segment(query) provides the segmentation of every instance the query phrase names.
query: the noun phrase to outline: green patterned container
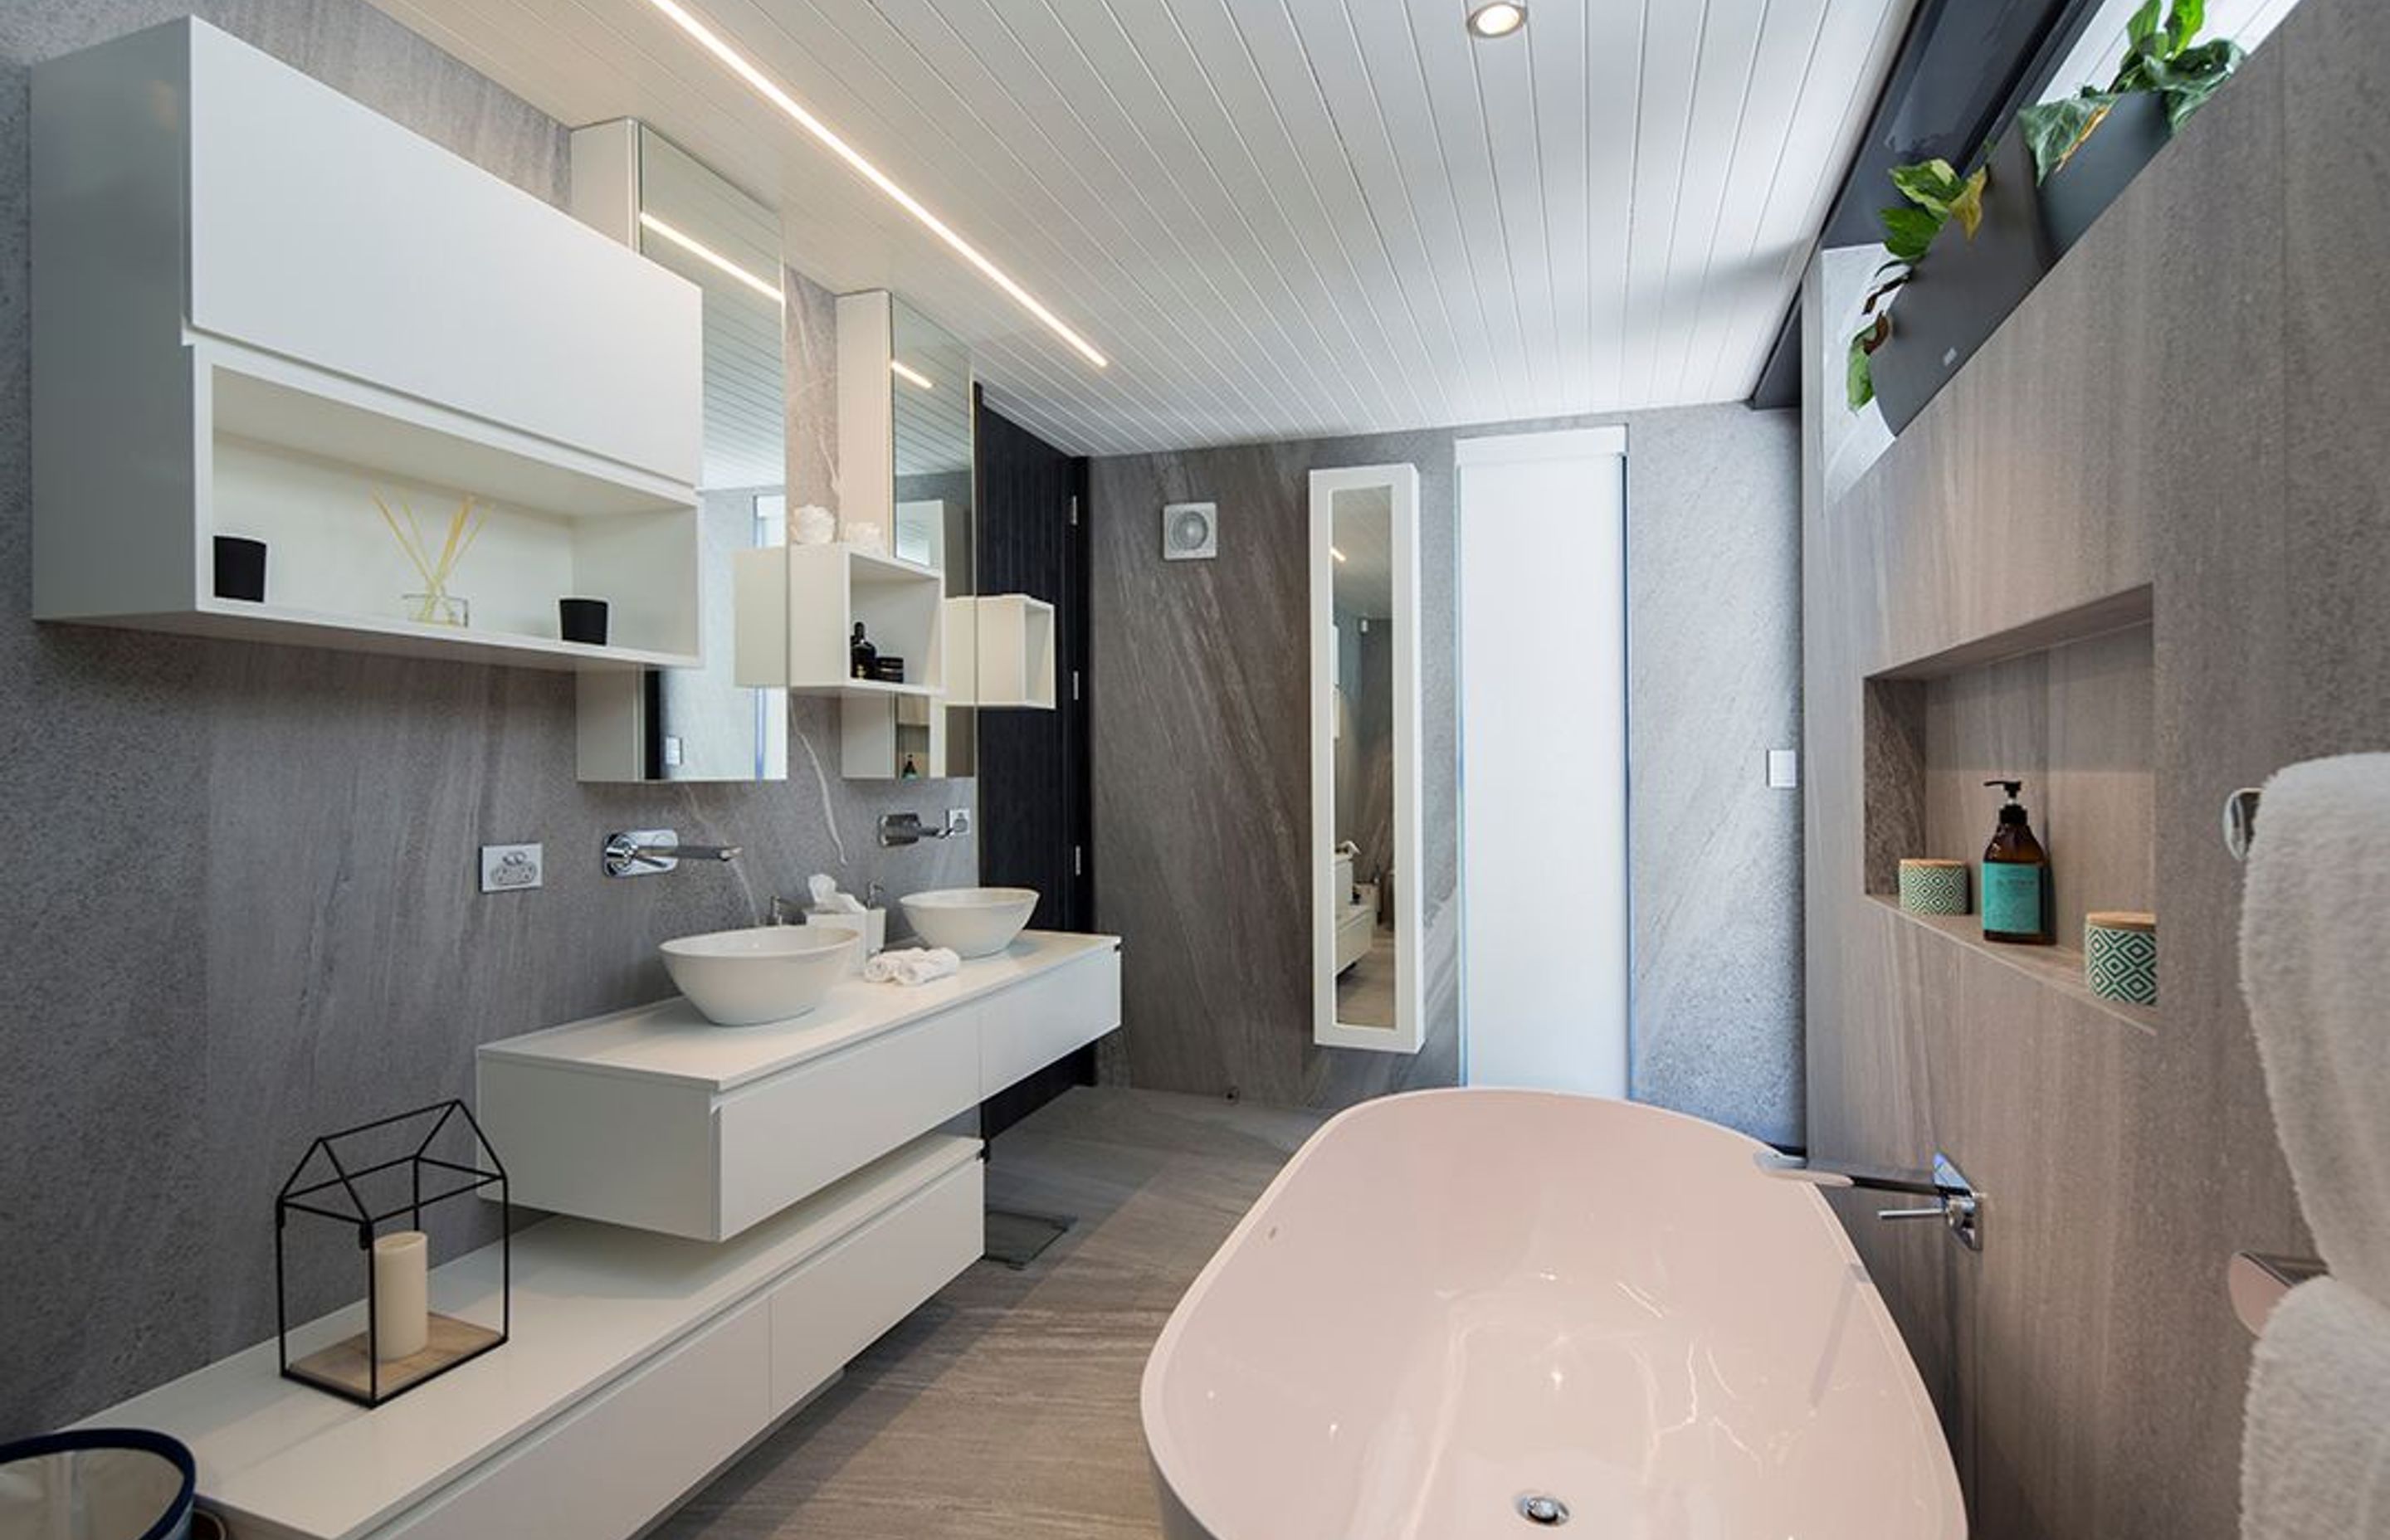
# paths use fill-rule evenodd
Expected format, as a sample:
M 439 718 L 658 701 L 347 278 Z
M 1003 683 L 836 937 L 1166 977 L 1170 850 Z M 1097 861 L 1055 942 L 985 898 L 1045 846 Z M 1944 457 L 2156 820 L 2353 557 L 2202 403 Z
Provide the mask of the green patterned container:
M 1965 862 L 1948 860 L 1921 858 L 1902 860 L 1899 865 L 1899 905 L 1909 913 L 1962 916 L 1970 913 L 1970 868 Z
M 2148 1007 L 2157 1005 L 2157 942 L 2155 915 L 2138 912 L 2094 912 L 2086 916 L 2084 936 L 2087 984 L 2097 996 L 2121 1003 Z

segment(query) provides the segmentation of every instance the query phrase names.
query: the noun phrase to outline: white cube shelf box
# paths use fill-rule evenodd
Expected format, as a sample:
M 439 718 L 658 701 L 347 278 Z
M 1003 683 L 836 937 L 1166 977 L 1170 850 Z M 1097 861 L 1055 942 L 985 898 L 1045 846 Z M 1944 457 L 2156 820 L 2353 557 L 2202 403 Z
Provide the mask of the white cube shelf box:
M 982 709 L 1054 709 L 1056 702 L 1056 636 L 1054 606 L 1024 595 L 981 596 L 969 601 L 975 613 L 975 693 L 970 703 Z
M 747 687 L 784 687 L 795 693 L 858 699 L 944 695 L 944 578 L 939 572 L 900 559 L 839 544 L 772 547 L 734 553 L 737 685 Z M 858 622 L 880 655 L 904 658 L 906 673 L 902 684 L 853 678 L 851 638 Z
M 560 669 L 687 665 L 699 661 L 696 481 L 701 408 L 699 291 L 541 201 L 208 25 L 186 19 L 37 66 L 33 88 L 35 617 Z M 426 586 L 374 505 L 411 506 L 436 553 L 451 515 L 469 494 L 487 520 L 447 587 L 471 606 L 467 628 L 410 620 L 402 597 Z M 213 536 L 255 537 L 268 545 L 263 603 L 216 596 Z M 559 639 L 557 599 L 607 599 L 612 646 Z

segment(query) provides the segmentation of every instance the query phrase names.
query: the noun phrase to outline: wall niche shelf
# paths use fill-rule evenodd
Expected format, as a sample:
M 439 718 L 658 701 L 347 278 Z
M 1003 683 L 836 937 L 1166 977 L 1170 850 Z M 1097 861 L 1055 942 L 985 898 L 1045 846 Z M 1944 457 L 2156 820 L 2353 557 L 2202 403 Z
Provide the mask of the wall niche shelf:
M 894 558 L 835 544 L 770 547 L 737 552 L 734 558 L 737 685 L 752 687 L 785 687 L 793 693 L 854 700 L 885 700 L 944 696 L 944 581 L 938 571 Z M 851 677 L 851 637 L 858 622 L 880 655 L 905 659 L 907 677 L 901 685 Z
M 948 668 L 953 686 L 947 704 L 985 709 L 1054 710 L 1056 703 L 1056 640 L 1054 606 L 1023 594 L 1005 594 L 951 598 L 947 602 Z
M 33 89 L 35 618 L 360 650 L 575 669 L 688 666 L 698 662 L 696 475 L 700 408 L 697 290 L 546 204 L 207 24 L 186 19 L 40 65 Z M 402 597 L 427 586 L 373 502 L 410 506 L 435 552 L 467 494 L 487 519 L 448 586 L 472 607 L 469 627 L 409 620 Z M 265 602 L 219 598 L 212 577 L 215 535 L 258 538 L 267 545 Z M 610 601 L 613 647 L 560 641 L 556 600 L 578 596 Z
M 1901 909 L 1895 898 L 1869 893 L 1870 902 L 1901 923 L 1910 924 L 2015 971 L 2088 1008 L 2103 1014 L 2145 1033 L 2155 1034 L 2160 1025 L 2160 1007 L 2147 1007 L 2104 998 L 2092 992 L 2085 982 L 2085 956 L 2079 946 L 2031 946 L 1992 943 L 1982 938 L 1980 915 L 1952 916 L 1917 914 Z

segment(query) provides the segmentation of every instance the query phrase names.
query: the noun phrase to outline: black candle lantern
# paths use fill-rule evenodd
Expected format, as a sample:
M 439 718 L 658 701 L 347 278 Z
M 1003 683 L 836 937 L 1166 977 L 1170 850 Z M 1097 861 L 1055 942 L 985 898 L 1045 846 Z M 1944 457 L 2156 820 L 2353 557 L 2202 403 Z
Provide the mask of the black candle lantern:
M 277 1342 L 282 1375 L 365 1406 L 376 1406 L 507 1342 L 510 1331 L 511 1218 L 503 1167 L 465 1103 L 452 1099 L 317 1137 L 283 1186 L 276 1203 Z M 428 1249 L 422 1216 L 438 1204 L 476 1198 L 494 1187 L 500 1226 L 500 1240 L 474 1255 L 481 1268 L 495 1251 L 495 1277 L 457 1280 L 476 1302 L 464 1315 L 430 1309 Z M 294 1227 L 355 1251 L 364 1275 L 363 1330 L 354 1306 L 300 1329 L 319 1343 L 292 1358 L 290 1257 Z

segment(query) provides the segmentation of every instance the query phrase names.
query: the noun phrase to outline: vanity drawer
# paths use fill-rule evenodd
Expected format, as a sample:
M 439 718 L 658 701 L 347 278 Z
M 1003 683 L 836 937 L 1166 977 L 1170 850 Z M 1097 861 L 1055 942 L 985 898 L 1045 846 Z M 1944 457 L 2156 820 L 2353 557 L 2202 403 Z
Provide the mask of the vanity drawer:
M 769 1367 L 773 1317 L 767 1300 L 752 1298 L 588 1401 L 471 1470 L 412 1514 L 373 1534 L 372 1540 L 490 1540 L 494 1536 L 569 1535 L 580 1540 L 623 1540 L 636 1534 L 767 1427 L 773 1415 Z
M 881 1336 L 977 1260 L 984 1251 L 983 1164 L 974 1158 L 846 1238 L 769 1290 L 771 1336 L 770 1376 L 772 1413 L 778 1417 L 812 1393 L 867 1346 Z
M 727 1238 L 974 1106 L 979 1099 L 978 1007 L 949 1010 L 722 1096 L 715 1104 L 717 1193 L 712 1239 Z
M 983 1099 L 1117 1027 L 1121 1021 L 1119 954 L 1108 949 L 1059 967 L 1034 979 L 991 996 L 981 1007 L 980 1097 Z

